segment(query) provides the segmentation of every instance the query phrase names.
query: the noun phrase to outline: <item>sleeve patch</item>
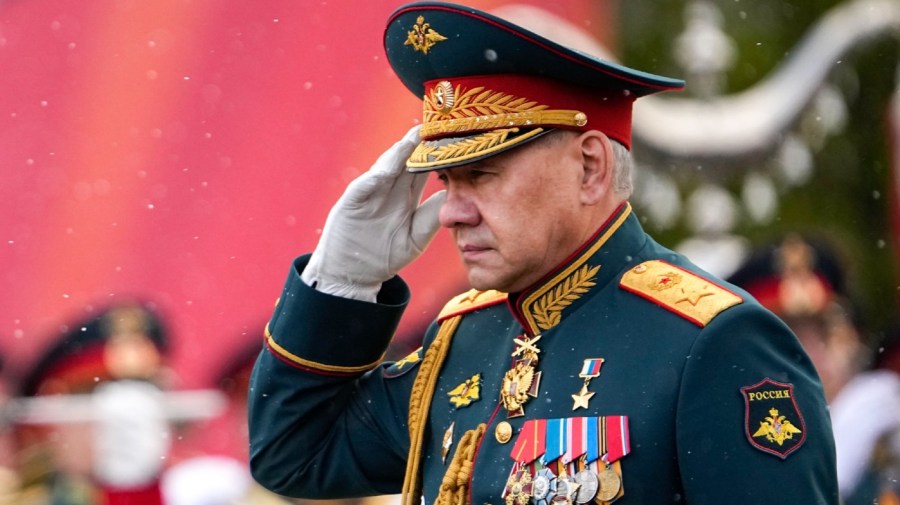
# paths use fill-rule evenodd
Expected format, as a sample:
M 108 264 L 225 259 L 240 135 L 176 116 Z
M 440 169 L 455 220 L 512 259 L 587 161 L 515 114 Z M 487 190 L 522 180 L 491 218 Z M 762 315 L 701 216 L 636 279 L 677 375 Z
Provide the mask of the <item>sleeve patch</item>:
M 783 459 L 798 449 L 804 443 L 806 430 L 803 418 L 795 399 L 792 385 L 778 382 L 767 378 L 755 385 L 743 387 L 739 390 L 744 397 L 745 409 L 744 431 L 747 439 L 754 448 Z
M 439 314 L 438 321 L 442 321 L 451 317 L 473 311 L 477 309 L 505 302 L 507 299 L 507 294 L 496 290 L 480 291 L 472 289 L 453 298 L 445 305 Z
M 722 311 L 743 302 L 743 298 L 732 292 L 698 275 L 660 260 L 652 260 L 637 265 L 624 274 L 620 282 L 620 287 L 626 290 L 651 301 L 691 321 L 703 328 Z

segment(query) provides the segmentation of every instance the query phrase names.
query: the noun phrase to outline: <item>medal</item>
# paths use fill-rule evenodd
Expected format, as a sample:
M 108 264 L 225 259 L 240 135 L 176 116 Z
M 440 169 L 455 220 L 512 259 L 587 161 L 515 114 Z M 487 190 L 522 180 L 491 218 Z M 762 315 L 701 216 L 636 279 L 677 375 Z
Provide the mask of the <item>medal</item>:
M 573 411 L 579 408 L 583 408 L 587 409 L 589 400 L 594 396 L 595 392 L 589 392 L 588 387 L 591 379 L 599 376 L 601 367 L 605 360 L 601 358 L 584 359 L 582 370 L 579 377 L 584 379 L 582 387 L 578 393 L 571 395 L 574 403 L 572 409 Z
M 505 501 L 506 505 L 528 505 L 531 497 L 532 489 L 532 480 L 531 475 L 527 468 L 524 467 L 515 472 L 509 477 L 505 491 Z
M 599 472 L 597 476 L 599 483 L 599 488 L 596 496 L 599 500 L 607 502 L 613 501 L 619 493 L 621 486 L 621 479 L 615 470 L 611 465 L 607 464 L 604 469 Z
M 556 480 L 556 496 L 553 498 L 552 503 L 560 505 L 574 505 L 579 487 L 580 487 L 579 483 L 572 477 L 567 474 L 565 470 L 565 467 L 560 464 L 561 468 Z
M 523 335 L 514 339 L 514 343 L 517 347 L 512 354 L 512 357 L 517 357 L 521 355 L 521 359 L 537 361 L 538 357 L 537 355 L 541 352 L 539 348 L 536 347 L 536 342 L 540 340 L 542 336 L 540 334 L 530 339 L 527 336 Z
M 524 335 L 513 340 L 516 347 L 511 356 L 515 358 L 521 356 L 521 358 L 516 360 L 512 369 L 507 371 L 502 382 L 501 393 L 501 399 L 509 418 L 524 416 L 524 405 L 531 397 L 537 397 L 541 373 L 535 369 L 540 351 L 535 344 L 542 336 L 538 335 L 530 339 Z
M 624 490 L 620 460 L 631 452 L 629 421 L 628 416 L 600 416 L 525 420 L 517 432 L 514 443 L 511 436 L 507 443 L 511 442 L 510 455 L 515 462 L 502 496 L 507 501 L 506 505 L 524 505 L 519 502 L 521 493 L 528 493 L 532 505 L 607 505 L 623 496 Z M 528 468 L 533 470 L 525 477 Z
M 532 482 L 532 497 L 536 505 L 548 505 L 555 497 L 555 475 L 547 468 L 543 468 L 537 473 Z
M 575 474 L 575 480 L 578 484 L 577 492 L 575 498 L 576 503 L 581 504 L 585 504 L 594 499 L 598 492 L 600 485 L 598 475 L 589 469 L 586 468 Z

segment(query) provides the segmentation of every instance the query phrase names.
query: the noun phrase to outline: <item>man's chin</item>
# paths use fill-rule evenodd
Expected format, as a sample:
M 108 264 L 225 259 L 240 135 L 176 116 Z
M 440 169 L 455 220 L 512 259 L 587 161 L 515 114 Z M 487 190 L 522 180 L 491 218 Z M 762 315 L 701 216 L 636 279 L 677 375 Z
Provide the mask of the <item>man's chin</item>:
M 480 291 L 495 290 L 505 292 L 508 285 L 505 278 L 496 272 L 490 271 L 482 267 L 472 267 L 467 265 L 468 279 L 470 286 L 475 289 Z

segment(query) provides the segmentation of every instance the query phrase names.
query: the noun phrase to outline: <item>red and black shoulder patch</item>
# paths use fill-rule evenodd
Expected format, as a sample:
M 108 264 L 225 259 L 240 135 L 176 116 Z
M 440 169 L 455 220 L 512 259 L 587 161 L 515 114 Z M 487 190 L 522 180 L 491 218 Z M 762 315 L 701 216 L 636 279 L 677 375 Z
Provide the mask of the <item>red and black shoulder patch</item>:
M 755 448 L 783 459 L 798 449 L 804 443 L 806 436 L 806 429 L 803 418 L 795 400 L 793 385 L 777 382 L 767 378 L 759 383 L 741 388 L 745 404 L 745 415 L 744 432 L 751 445 Z
M 619 283 L 621 288 L 642 297 L 687 319 L 703 328 L 720 313 L 726 309 L 743 302 L 743 298 L 727 289 L 692 272 L 660 260 L 651 260 L 637 265 L 624 274 Z

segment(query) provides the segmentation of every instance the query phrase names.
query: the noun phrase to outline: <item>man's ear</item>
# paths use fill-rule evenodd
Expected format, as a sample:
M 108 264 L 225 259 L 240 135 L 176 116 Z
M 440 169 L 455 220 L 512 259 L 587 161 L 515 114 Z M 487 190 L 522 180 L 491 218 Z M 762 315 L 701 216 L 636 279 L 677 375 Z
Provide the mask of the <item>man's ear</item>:
M 582 203 L 589 205 L 596 205 L 613 192 L 614 157 L 611 142 L 605 134 L 596 130 L 591 130 L 581 134 L 579 137 L 583 167 L 581 193 Z

